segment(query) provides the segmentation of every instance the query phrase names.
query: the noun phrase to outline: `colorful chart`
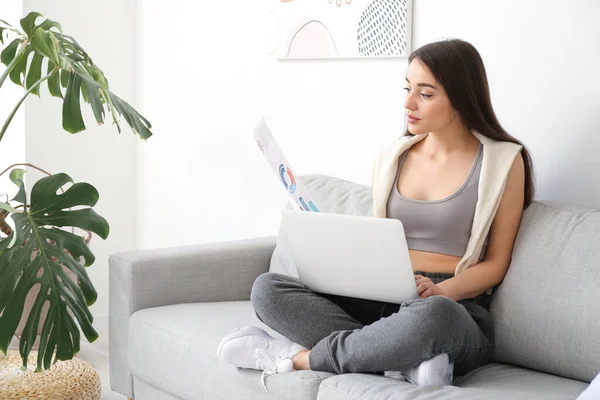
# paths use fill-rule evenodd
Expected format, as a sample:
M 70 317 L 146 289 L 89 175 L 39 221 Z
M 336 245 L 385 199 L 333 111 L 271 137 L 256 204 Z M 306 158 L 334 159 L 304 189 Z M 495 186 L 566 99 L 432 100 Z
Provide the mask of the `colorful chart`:
M 280 177 L 285 187 L 288 191 L 290 193 L 294 193 L 296 190 L 296 181 L 290 169 L 284 166 L 284 164 L 280 164 L 279 169 Z M 290 183 L 288 184 L 285 177 L 286 175 L 288 176 Z
M 265 118 L 262 119 L 255 128 L 254 133 L 254 140 L 274 172 L 286 191 L 292 198 L 296 207 L 303 211 L 320 212 L 312 201 L 312 197 L 307 189 L 302 186 L 302 182 L 297 182 L 293 168 L 287 160 L 281 149 L 272 135 L 266 123 Z
M 299 197 L 299 199 L 298 199 L 302 206 L 300 208 L 304 211 L 310 211 L 319 212 L 319 211 L 312 201 L 308 201 L 308 206 L 303 198 L 304 197 Z

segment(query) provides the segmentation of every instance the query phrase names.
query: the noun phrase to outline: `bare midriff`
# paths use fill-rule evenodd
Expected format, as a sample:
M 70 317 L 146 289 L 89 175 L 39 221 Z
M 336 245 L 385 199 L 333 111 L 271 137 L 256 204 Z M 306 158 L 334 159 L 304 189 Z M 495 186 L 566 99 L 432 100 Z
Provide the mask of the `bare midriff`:
M 432 272 L 455 273 L 456 266 L 461 261 L 462 257 L 455 256 L 431 252 L 415 250 L 409 250 L 409 255 L 411 260 L 413 271 Z

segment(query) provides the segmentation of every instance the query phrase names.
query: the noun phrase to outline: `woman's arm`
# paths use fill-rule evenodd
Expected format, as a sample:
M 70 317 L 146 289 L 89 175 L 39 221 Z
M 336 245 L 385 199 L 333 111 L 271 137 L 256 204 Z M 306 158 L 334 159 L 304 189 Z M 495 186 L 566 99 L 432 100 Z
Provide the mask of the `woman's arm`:
M 499 206 L 491 226 L 488 246 L 485 260 L 468 268 L 453 278 L 441 282 L 436 286 L 444 293 L 436 293 L 435 287 L 431 287 L 421 293 L 419 297 L 427 297 L 434 294 L 442 294 L 457 301 L 474 297 L 484 292 L 488 289 L 501 283 L 510 265 L 513 247 L 519 227 L 523 211 L 525 182 L 524 162 L 521 153 L 515 159 L 508 174 L 506 186 Z

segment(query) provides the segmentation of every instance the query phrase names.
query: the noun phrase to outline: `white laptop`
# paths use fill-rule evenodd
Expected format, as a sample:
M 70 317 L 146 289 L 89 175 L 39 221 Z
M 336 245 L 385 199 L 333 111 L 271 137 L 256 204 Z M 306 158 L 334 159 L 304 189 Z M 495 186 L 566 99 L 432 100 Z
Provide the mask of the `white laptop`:
M 282 210 L 282 219 L 283 229 L 287 235 L 301 282 L 314 292 L 367 299 L 399 304 L 410 299 L 418 298 L 413 271 L 402 223 L 397 219 L 289 210 Z

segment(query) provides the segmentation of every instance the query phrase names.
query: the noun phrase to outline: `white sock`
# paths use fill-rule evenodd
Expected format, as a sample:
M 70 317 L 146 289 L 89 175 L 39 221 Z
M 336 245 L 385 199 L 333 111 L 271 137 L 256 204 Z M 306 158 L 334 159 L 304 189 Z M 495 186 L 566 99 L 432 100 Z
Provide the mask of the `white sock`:
M 294 358 L 299 352 L 303 351 L 308 350 L 307 348 L 290 340 L 290 339 L 277 332 L 271 329 L 268 333 L 274 338 L 278 340 L 290 341 L 291 343 L 289 355 L 290 360 Z
M 302 351 L 308 350 L 307 348 L 302 346 L 299 344 L 292 342 L 292 346 L 290 348 L 290 359 L 293 359 L 296 355 Z
M 404 375 L 409 382 L 416 384 L 420 386 L 425 385 L 438 385 L 443 386 L 448 385 L 452 385 L 453 381 L 453 364 L 449 362 L 448 354 L 443 353 L 423 362 L 417 367 L 409 371 Z

